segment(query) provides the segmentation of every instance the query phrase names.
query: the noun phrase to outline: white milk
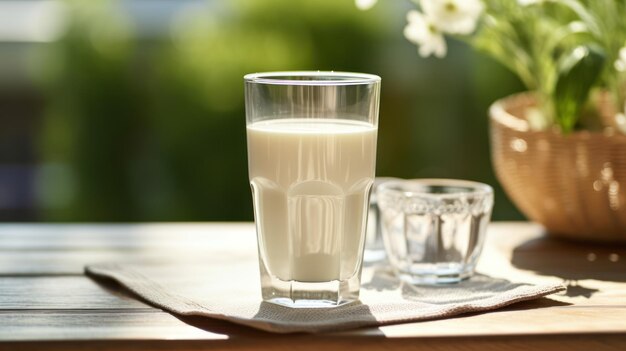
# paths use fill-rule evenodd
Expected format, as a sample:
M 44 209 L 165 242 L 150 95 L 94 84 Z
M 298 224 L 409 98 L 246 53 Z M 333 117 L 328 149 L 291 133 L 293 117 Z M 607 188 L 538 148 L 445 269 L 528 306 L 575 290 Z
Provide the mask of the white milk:
M 255 213 L 261 258 L 269 274 L 284 281 L 319 282 L 347 279 L 357 274 L 363 245 L 368 194 L 374 177 L 375 165 L 377 128 L 368 123 L 339 119 L 279 119 L 253 123 L 247 127 L 249 170 L 255 205 Z

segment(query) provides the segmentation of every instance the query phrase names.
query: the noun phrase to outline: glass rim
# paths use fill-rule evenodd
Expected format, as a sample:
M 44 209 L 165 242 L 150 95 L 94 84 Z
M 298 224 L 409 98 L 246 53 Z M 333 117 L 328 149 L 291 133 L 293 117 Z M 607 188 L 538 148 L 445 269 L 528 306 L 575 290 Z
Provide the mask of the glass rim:
M 350 72 L 332 71 L 278 71 L 274 72 L 263 72 L 247 74 L 243 77 L 246 83 L 254 83 L 272 85 L 290 85 L 313 86 L 333 86 L 356 85 L 362 85 L 379 83 L 382 79 L 378 76 L 373 74 Z M 293 79 L 296 78 L 312 78 L 310 79 Z
M 473 181 L 453 179 L 433 178 L 427 178 L 425 179 L 401 179 L 388 181 L 380 184 L 377 190 L 378 196 L 385 192 L 391 193 L 405 197 L 419 197 L 442 198 L 455 198 L 461 196 L 475 195 L 484 196 L 493 194 L 493 188 L 486 184 Z M 447 187 L 464 189 L 466 191 L 462 191 L 447 193 L 434 193 L 427 190 L 431 187 Z M 423 187 L 421 191 L 419 187 Z

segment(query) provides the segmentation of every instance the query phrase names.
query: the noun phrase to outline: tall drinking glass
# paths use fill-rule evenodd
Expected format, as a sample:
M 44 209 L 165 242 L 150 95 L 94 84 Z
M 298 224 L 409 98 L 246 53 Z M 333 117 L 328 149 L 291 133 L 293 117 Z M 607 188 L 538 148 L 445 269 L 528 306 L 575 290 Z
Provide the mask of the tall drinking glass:
M 260 263 L 262 294 L 264 300 L 292 307 L 332 307 L 358 300 L 369 197 L 375 173 L 380 77 L 366 73 L 318 72 L 281 72 L 250 74 L 245 76 L 245 90 L 249 175 L 253 197 Z

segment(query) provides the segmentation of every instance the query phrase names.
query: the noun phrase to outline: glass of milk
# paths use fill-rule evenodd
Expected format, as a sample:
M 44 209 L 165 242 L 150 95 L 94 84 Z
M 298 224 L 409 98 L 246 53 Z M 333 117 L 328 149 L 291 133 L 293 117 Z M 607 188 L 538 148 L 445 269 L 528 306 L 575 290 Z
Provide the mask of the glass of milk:
M 380 76 L 356 73 L 306 71 L 302 72 L 279 72 L 251 74 L 244 76 L 245 88 L 249 177 L 252 190 L 259 253 L 263 300 L 291 307 L 334 307 L 358 300 L 360 284 L 370 189 L 374 181 L 380 85 Z

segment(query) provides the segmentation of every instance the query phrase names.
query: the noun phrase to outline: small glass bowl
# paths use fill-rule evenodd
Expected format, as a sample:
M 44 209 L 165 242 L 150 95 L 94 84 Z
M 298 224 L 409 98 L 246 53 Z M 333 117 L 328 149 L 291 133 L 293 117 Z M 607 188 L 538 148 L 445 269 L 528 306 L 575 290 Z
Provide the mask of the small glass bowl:
M 454 283 L 470 277 L 473 273 L 482 249 L 486 229 L 489 222 L 493 205 L 493 189 L 488 185 L 470 181 L 446 179 L 416 179 L 414 180 L 396 180 L 383 183 L 377 190 L 378 204 L 381 214 L 383 240 L 389 261 L 400 278 L 414 284 Z

